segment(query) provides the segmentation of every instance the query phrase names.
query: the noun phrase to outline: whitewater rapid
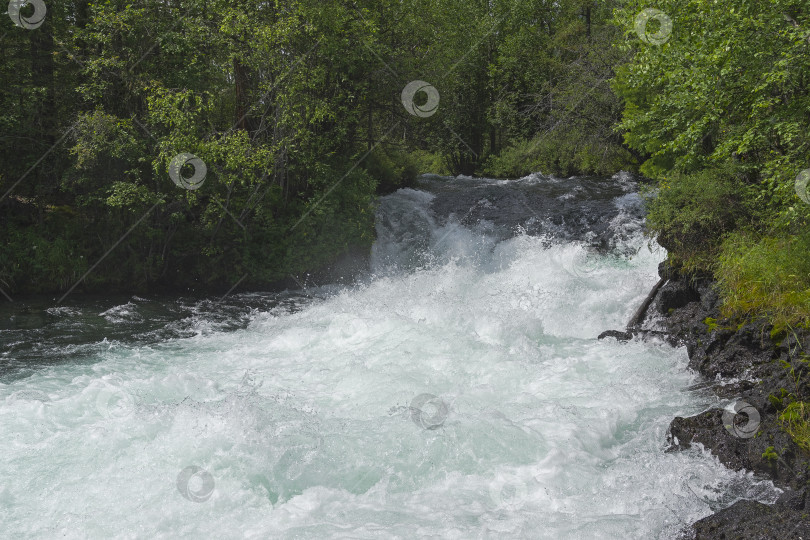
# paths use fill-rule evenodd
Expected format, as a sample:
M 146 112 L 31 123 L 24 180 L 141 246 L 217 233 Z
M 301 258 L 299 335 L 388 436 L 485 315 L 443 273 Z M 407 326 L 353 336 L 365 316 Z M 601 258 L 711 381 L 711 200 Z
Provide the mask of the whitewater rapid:
M 636 188 L 624 177 L 602 180 L 618 187 L 599 200 L 612 217 L 599 219 L 610 249 L 596 250 L 592 225 L 572 213 L 561 220 L 530 205 L 532 196 L 559 197 L 575 205 L 587 183 L 570 180 L 568 184 L 538 175 L 517 183 L 436 178 L 419 189 L 402 190 L 380 200 L 370 274 L 351 287 L 322 286 L 281 294 L 242 294 L 220 302 L 133 298 L 109 307 L 77 302 L 48 310 L 41 326 L 0 330 L 5 370 L 0 382 L 0 536 L 19 538 L 478 538 L 629 539 L 674 538 L 685 525 L 743 497 L 772 502 L 779 493 L 770 483 L 725 468 L 702 450 L 666 454 L 666 429 L 673 417 L 699 413 L 717 400 L 706 392 L 689 389 L 699 378 L 687 368 L 686 351 L 653 341 L 596 340 L 601 330 L 622 328 L 654 283 L 663 251 L 641 235 Z M 39 347 L 29 342 L 50 328 L 68 328 L 94 316 L 105 337 Z M 107 336 L 145 321 L 164 304 L 184 304 L 137 339 Z M 499 200 L 529 200 L 528 209 L 500 223 Z M 51 354 L 50 360 L 27 369 L 19 359 Z

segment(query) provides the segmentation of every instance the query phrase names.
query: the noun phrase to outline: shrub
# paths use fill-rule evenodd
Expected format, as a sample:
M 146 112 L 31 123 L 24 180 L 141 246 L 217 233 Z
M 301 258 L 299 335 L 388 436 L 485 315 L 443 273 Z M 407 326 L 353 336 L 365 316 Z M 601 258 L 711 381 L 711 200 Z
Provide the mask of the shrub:
M 740 228 L 749 226 L 756 221 L 753 199 L 754 194 L 748 182 L 738 176 L 730 166 L 705 170 L 691 174 L 675 174 L 660 181 L 658 189 L 645 194 L 648 206 L 647 225 L 649 235 L 657 237 L 658 242 L 668 250 L 671 262 L 680 267 L 687 273 L 707 273 L 713 270 L 725 235 Z
M 793 402 L 780 415 L 780 420 L 785 430 L 791 437 L 797 445 L 805 451 L 810 453 L 810 405 L 803 402 Z
M 370 176 L 377 180 L 377 193 L 384 194 L 392 192 L 400 188 L 412 186 L 417 176 L 420 172 L 418 161 L 409 153 L 395 147 L 384 148 L 380 146 L 370 153 L 363 164 L 363 168 L 368 172 Z
M 535 172 L 565 176 L 580 174 L 610 175 L 619 170 L 635 170 L 638 166 L 629 153 L 621 147 L 611 142 L 584 142 L 584 138 L 579 133 L 567 133 L 543 134 L 531 140 L 519 140 L 504 148 L 499 154 L 489 156 L 482 167 L 483 174 L 500 178 L 520 178 Z
M 423 150 L 414 150 L 409 154 L 414 163 L 419 174 L 424 174 L 451 175 L 452 171 L 449 167 L 447 162 L 440 154 Z

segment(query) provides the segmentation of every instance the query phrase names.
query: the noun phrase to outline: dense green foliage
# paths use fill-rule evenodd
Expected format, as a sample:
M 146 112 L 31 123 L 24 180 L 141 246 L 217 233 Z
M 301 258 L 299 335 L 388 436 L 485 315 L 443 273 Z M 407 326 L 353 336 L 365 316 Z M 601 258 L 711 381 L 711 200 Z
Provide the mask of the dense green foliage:
M 419 172 L 517 177 L 536 171 L 559 174 L 606 173 L 637 166 L 660 184 L 649 195 L 651 231 L 685 270 L 719 277 L 729 316 L 766 316 L 787 325 L 810 322 L 809 207 L 794 194 L 794 178 L 807 167 L 810 148 L 810 6 L 801 2 L 678 0 L 613 2 L 528 0 L 460 1 L 389 0 L 356 2 L 308 0 L 226 2 L 218 0 L 73 1 L 47 4 L 47 15 L 39 29 L 25 29 L 3 18 L 0 102 L 0 209 L 0 288 L 7 292 L 65 291 L 78 283 L 91 288 L 141 289 L 158 286 L 227 287 L 239 281 L 257 286 L 327 266 L 343 253 L 367 250 L 373 239 L 374 196 L 409 184 Z M 434 114 L 413 115 L 401 103 L 402 88 L 415 79 L 433 84 L 440 99 Z M 187 189 L 169 177 L 176 155 L 197 155 L 208 171 L 199 189 Z M 654 16 L 645 27 L 650 36 L 661 30 L 663 39 L 640 39 L 637 16 L 646 8 L 661 10 L 672 21 L 671 36 Z M 425 92 L 415 95 L 416 107 L 427 106 Z M 198 170 L 186 165 L 180 171 L 185 180 Z
M 620 127 L 629 146 L 647 157 L 640 170 L 659 181 L 657 190 L 649 195 L 649 230 L 669 252 L 670 261 L 693 275 L 712 274 L 717 279 L 726 317 L 723 325 L 754 320 L 772 325 L 771 338 L 778 340 L 797 326 L 810 328 L 810 206 L 798 196 L 807 180 L 797 183 L 810 163 L 810 2 L 786 0 L 660 0 L 627 2 L 615 15 L 628 38 L 623 47 L 638 49 L 632 61 L 618 68 L 613 87 L 626 103 Z M 786 363 L 796 387 L 771 398 L 783 428 L 802 449 L 810 452 L 810 411 L 806 387 L 793 367 Z M 659 9 L 667 16 L 648 21 L 653 37 L 664 37 L 668 17 L 672 24 L 669 39 L 640 39 L 636 22 L 643 9 Z M 762 457 L 775 460 L 774 448 L 768 448 Z M 706 319 L 709 329 L 721 327 L 717 321 Z
M 612 86 L 626 102 L 620 126 L 630 147 L 650 157 L 641 166 L 642 172 L 660 181 L 660 196 L 651 199 L 650 226 L 675 262 L 693 272 L 713 272 L 719 279 L 728 316 L 743 318 L 764 317 L 781 325 L 810 323 L 810 238 L 807 233 L 810 207 L 795 194 L 796 174 L 810 167 L 810 3 L 784 0 L 760 1 L 659 0 L 627 2 L 616 14 L 627 35 L 626 48 L 638 47 L 634 60 L 619 68 Z M 665 43 L 641 44 L 635 32 L 636 15 L 647 7 L 664 11 L 672 20 L 672 34 Z
M 611 172 L 632 158 L 611 126 L 621 116 L 621 103 L 607 83 L 621 53 L 609 45 L 620 36 L 609 3 L 575 0 L 426 1 L 422 0 L 293 0 L 228 2 L 221 0 L 46 1 L 47 15 L 39 28 L 25 29 L 3 17 L 0 102 L 0 235 L 0 287 L 9 292 L 64 291 L 81 282 L 82 287 L 131 290 L 160 286 L 227 287 L 244 278 L 244 285 L 264 284 L 326 266 L 343 253 L 367 249 L 373 239 L 374 195 L 406 185 L 420 172 L 522 175 L 539 168 L 546 172 Z M 412 80 L 427 80 L 440 94 L 439 110 L 427 118 L 409 114 L 401 102 L 401 90 Z M 176 155 L 196 155 L 208 172 L 194 191 L 169 177 Z M 187 165 L 179 171 L 186 182 L 197 183 L 197 168 Z M 27 5 L 21 14 L 32 18 L 35 6 Z M 425 92 L 418 93 L 414 102 L 424 106 Z
M 754 188 L 740 178 L 730 166 L 722 168 L 709 168 L 692 173 L 673 171 L 659 182 L 655 191 L 647 194 L 648 205 L 647 226 L 656 233 L 657 242 L 668 248 L 671 262 L 688 272 L 701 273 L 712 267 L 719 255 L 724 235 L 756 222 L 757 209 L 753 202 Z

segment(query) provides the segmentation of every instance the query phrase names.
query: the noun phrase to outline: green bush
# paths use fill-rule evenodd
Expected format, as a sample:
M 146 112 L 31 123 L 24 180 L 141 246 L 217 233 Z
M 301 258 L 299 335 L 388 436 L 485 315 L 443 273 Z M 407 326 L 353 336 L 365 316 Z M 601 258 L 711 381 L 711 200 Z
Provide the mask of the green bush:
M 76 248 L 76 241 L 80 236 L 85 225 L 82 220 L 64 216 L 51 217 L 49 212 L 42 227 L 38 229 L 12 222 L 6 222 L 0 229 L 0 233 L 5 240 L 0 246 L 0 259 L 2 268 L 0 279 L 5 287 L 13 290 L 22 283 L 27 291 L 36 292 L 50 292 L 55 286 L 63 290 L 73 285 L 88 267 L 87 259 L 81 255 L 81 250 Z
M 707 169 L 693 174 L 675 174 L 659 182 L 658 189 L 645 194 L 648 210 L 647 220 L 648 234 L 657 237 L 658 242 L 668 250 L 671 262 L 688 273 L 707 273 L 713 270 L 725 235 L 742 227 L 748 226 L 756 221 L 752 189 L 746 181 L 737 175 L 731 167 Z
M 489 156 L 482 167 L 482 174 L 500 178 L 520 178 L 535 172 L 560 176 L 570 176 L 580 174 L 611 175 L 620 170 L 637 170 L 637 164 L 625 149 L 610 142 L 599 143 L 583 142 L 586 138 L 576 133 L 555 133 L 551 135 L 541 135 L 531 140 L 519 140 L 502 150 L 499 154 Z
M 445 159 L 439 153 L 422 150 L 414 150 L 409 154 L 414 163 L 419 174 L 451 175 L 452 173 Z
M 418 161 L 411 154 L 396 147 L 385 148 L 378 146 L 366 159 L 363 164 L 363 168 L 377 181 L 377 193 L 384 194 L 392 192 L 403 187 L 408 187 L 413 185 L 417 176 L 420 172 Z

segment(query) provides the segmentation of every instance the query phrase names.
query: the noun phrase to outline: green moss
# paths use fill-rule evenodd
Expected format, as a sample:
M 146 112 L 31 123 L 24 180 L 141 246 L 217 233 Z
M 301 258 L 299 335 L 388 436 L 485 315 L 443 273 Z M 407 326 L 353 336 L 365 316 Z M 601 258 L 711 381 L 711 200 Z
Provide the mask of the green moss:
M 768 397 L 769 401 L 777 410 L 781 410 L 785 408 L 793 397 L 785 388 L 781 388 L 777 394 L 770 394 Z
M 779 416 L 782 426 L 798 446 L 806 452 L 810 453 L 810 405 L 800 401 L 789 404 Z
M 762 455 L 763 459 L 773 462 L 778 461 L 779 455 L 775 450 L 774 446 L 769 446 Z

